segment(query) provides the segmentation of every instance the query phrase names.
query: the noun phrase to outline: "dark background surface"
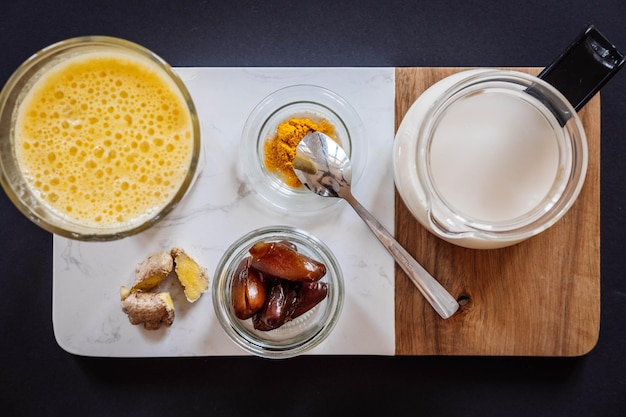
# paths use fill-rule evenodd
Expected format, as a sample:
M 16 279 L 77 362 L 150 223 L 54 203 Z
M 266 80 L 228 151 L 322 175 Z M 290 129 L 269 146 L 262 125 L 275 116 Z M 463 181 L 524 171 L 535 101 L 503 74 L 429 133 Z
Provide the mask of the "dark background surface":
M 625 184 L 623 162 L 626 149 L 623 125 L 626 114 L 626 71 L 620 72 L 602 92 L 601 251 L 601 327 L 598 345 L 586 356 L 578 358 L 408 357 L 304 357 L 279 362 L 252 358 L 100 359 L 77 357 L 63 351 L 55 342 L 51 317 L 52 283 L 52 237 L 22 216 L 0 192 L 0 409 L 2 415 L 156 415 L 257 415 L 430 415 L 453 416 L 623 416 L 626 412 L 626 257 Z M 419 1 L 232 1 L 33 1 L 5 2 L 0 7 L 0 81 L 2 85 L 23 60 L 45 45 L 73 36 L 102 34 L 121 37 L 144 45 L 177 66 L 546 66 L 589 23 L 593 23 L 624 52 L 626 48 L 626 7 L 623 0 L 601 1 Z

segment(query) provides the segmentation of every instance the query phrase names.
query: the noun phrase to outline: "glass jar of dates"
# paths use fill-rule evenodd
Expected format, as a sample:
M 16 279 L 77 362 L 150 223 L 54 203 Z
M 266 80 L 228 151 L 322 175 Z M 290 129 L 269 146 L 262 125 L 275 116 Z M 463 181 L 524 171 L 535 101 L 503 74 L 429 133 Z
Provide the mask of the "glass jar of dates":
M 306 231 L 286 226 L 273 226 L 255 230 L 240 238 L 229 247 L 218 264 L 213 281 L 212 296 L 216 315 L 221 325 L 232 340 L 246 351 L 265 358 L 286 358 L 300 355 L 318 345 L 330 334 L 341 313 L 344 297 L 344 285 L 342 273 L 338 262 L 328 247 L 321 241 Z

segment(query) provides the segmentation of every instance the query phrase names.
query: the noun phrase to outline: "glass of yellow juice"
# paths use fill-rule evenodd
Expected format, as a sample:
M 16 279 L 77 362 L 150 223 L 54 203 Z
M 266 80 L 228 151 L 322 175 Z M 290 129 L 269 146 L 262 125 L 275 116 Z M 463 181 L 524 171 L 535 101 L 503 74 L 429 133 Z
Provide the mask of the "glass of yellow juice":
M 95 36 L 69 39 L 52 45 L 34 54 L 20 66 L 6 83 L 0 94 L 0 181 L 6 193 L 20 211 L 39 226 L 60 236 L 80 240 L 105 241 L 123 238 L 143 231 L 161 219 L 174 208 L 188 190 L 194 179 L 200 154 L 200 128 L 196 110 L 190 95 L 184 84 L 165 61 L 144 47 L 128 41 L 110 37 Z

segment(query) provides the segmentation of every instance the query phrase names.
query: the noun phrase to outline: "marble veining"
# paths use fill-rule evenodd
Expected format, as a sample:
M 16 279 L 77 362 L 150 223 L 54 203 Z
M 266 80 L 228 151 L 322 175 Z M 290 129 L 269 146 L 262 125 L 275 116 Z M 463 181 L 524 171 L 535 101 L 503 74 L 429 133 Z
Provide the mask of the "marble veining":
M 132 284 L 135 265 L 150 253 L 180 245 L 208 269 L 211 277 L 222 254 L 232 242 L 253 229 L 274 224 L 285 224 L 305 229 L 322 239 L 337 256 L 345 276 L 346 298 L 342 315 L 333 333 L 309 354 L 361 354 L 394 355 L 394 263 L 383 247 L 344 200 L 329 209 L 324 218 L 293 215 L 277 211 L 263 203 L 242 179 L 237 167 L 239 142 L 245 120 L 256 104 L 273 91 L 294 84 L 312 84 L 328 88 L 345 98 L 355 109 L 364 123 L 368 143 L 367 164 L 361 179 L 353 188 L 354 195 L 388 230 L 394 231 L 394 190 L 391 161 L 394 131 L 394 68 L 176 68 L 189 89 L 198 110 L 202 129 L 204 153 L 200 172 L 188 194 L 170 214 L 151 229 L 120 241 L 99 243 L 74 241 L 55 236 L 53 242 L 53 320 L 55 336 L 60 346 L 71 353 L 88 356 L 129 357 L 209 356 L 246 354 L 227 338 L 214 315 L 210 294 L 206 293 L 194 304 L 187 303 L 179 286 L 174 282 L 167 281 L 162 284 L 171 294 L 176 306 L 176 318 L 172 327 L 151 332 L 130 324 L 120 308 L 119 286 Z

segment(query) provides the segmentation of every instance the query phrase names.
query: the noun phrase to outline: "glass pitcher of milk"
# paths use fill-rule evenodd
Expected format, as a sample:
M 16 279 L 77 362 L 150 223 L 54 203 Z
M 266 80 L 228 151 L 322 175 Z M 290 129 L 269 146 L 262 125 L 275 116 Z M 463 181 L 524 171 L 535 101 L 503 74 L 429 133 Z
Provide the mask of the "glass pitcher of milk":
M 623 64 L 625 58 L 591 25 L 577 38 L 555 62 L 536 77 L 521 72 L 490 69 L 479 69 L 460 72 L 435 83 L 420 96 L 410 108 L 399 126 L 394 143 L 394 177 L 399 194 L 413 215 L 431 232 L 449 242 L 469 248 L 486 249 L 510 246 L 546 230 L 560 219 L 574 203 L 583 185 L 587 167 L 587 142 L 585 132 L 576 112 L 596 93 Z

